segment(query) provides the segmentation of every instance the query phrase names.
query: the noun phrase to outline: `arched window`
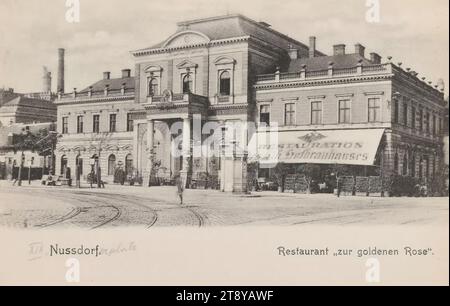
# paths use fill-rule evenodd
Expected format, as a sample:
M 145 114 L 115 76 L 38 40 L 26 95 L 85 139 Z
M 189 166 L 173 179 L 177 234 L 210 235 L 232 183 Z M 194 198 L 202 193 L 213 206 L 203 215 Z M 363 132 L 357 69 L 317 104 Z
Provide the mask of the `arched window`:
M 67 169 L 68 165 L 68 161 L 67 156 L 63 155 L 61 158 L 61 165 L 60 174 L 64 176 L 65 176 Z
M 403 169 L 402 174 L 405 176 L 409 175 L 408 174 L 408 160 L 406 152 L 404 155 L 403 162 Z
M 192 75 L 190 74 L 186 74 L 183 78 L 183 93 L 191 93 L 193 90 L 193 82 Z
M 394 174 L 398 174 L 399 172 L 399 156 L 397 152 L 394 157 Z
M 115 155 L 110 155 L 108 159 L 108 175 L 114 175 L 116 166 L 116 159 Z
M 230 96 L 231 94 L 231 77 L 229 72 L 227 71 L 225 71 L 220 74 L 220 84 L 219 82 L 220 94 L 222 96 Z
M 83 175 L 83 160 L 79 154 L 76 158 L 76 165 L 79 172 L 79 175 Z
M 130 154 L 126 156 L 125 161 L 125 171 L 127 176 L 129 176 L 133 174 L 133 158 L 131 154 Z
M 152 78 L 149 82 L 148 95 L 150 96 L 154 96 L 159 94 L 159 86 L 158 79 L 156 78 Z

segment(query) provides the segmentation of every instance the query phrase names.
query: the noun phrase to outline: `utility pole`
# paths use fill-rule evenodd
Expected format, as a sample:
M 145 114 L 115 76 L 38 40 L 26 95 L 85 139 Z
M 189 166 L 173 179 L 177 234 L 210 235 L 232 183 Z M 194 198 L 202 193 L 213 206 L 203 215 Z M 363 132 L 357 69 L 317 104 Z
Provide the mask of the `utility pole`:
M 31 185 L 31 165 L 32 167 L 31 159 L 28 163 L 28 184 Z
M 25 157 L 24 152 L 25 151 L 22 151 L 21 156 L 21 160 L 19 169 L 18 174 L 18 186 L 22 186 L 22 171 L 24 164 Z

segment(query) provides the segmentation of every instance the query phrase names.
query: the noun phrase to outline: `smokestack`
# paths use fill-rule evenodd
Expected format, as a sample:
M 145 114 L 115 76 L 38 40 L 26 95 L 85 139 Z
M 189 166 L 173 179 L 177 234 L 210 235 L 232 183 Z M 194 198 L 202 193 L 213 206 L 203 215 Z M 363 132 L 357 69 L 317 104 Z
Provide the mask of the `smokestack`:
M 48 71 L 47 67 L 44 66 L 43 69 L 43 86 L 42 91 L 46 93 L 51 92 L 51 80 L 52 80 L 51 76 L 51 72 Z
M 333 50 L 334 48 L 334 54 L 335 56 L 340 55 L 345 55 L 345 53 L 346 45 L 344 44 L 337 44 L 339 45 L 334 45 Z
M 60 93 L 64 93 L 65 91 L 65 78 L 64 74 L 65 66 L 64 58 L 65 54 L 65 49 L 60 48 L 59 50 L 58 48 L 58 75 L 57 92 Z
M 309 58 L 313 58 L 315 57 L 316 49 L 316 38 L 315 36 L 311 36 L 309 40 Z

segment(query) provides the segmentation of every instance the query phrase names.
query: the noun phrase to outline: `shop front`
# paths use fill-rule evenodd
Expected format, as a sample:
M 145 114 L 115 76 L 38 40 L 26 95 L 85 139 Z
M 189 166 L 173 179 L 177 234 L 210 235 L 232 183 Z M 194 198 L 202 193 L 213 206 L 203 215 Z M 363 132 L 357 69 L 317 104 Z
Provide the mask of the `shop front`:
M 336 193 L 348 195 L 362 194 L 367 195 L 382 194 L 383 188 L 383 178 L 385 170 L 381 165 L 388 165 L 382 160 L 386 157 L 385 146 L 383 141 L 384 129 L 354 129 L 352 130 L 284 131 L 270 131 L 275 136 L 269 137 L 267 132 L 259 133 L 250 145 L 249 163 L 257 163 L 257 179 L 253 180 L 258 184 L 256 188 L 262 189 L 301 193 Z

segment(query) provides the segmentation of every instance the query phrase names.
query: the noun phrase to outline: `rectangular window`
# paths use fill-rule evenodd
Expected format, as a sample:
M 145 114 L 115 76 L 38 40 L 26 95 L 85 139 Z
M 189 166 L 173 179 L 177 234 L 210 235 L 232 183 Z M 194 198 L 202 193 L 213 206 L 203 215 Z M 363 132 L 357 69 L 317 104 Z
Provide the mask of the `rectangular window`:
M 433 136 L 436 136 L 437 134 L 437 118 L 434 114 L 433 116 L 432 128 L 432 132 Z
M 295 123 L 295 104 L 293 103 L 287 103 L 289 104 L 285 104 L 285 125 L 294 125 Z
M 339 123 L 350 123 L 351 107 L 351 101 L 349 100 L 340 100 L 339 103 Z
M 408 105 L 405 101 L 403 104 L 403 124 L 404 126 L 408 126 Z M 413 118 L 415 116 L 414 114 Z M 413 107 L 412 109 L 414 109 Z
M 77 119 L 77 133 L 81 134 L 82 132 L 83 134 L 83 128 L 84 130 L 83 124 L 84 126 L 84 120 L 83 116 L 78 116 Z
M 424 127 L 423 120 L 424 122 L 424 113 L 422 109 L 420 110 L 419 111 L 419 127 L 420 131 L 423 131 Z
M 268 126 L 270 126 L 270 106 L 268 105 L 262 105 L 260 108 L 260 123 L 264 123 Z
M 425 129 L 426 133 L 430 133 L 430 113 L 427 112 L 425 115 Z
M 322 124 L 322 102 L 320 101 L 313 101 L 311 104 L 311 124 L 316 125 Z
M 371 122 L 380 122 L 381 118 L 380 114 L 381 106 L 380 99 L 378 98 L 370 98 L 368 101 L 368 121 Z
M 399 102 L 397 101 L 395 101 L 394 106 L 394 123 L 399 123 Z
M 93 132 L 95 133 L 99 133 L 100 131 L 100 115 L 94 115 L 93 118 Z
M 110 114 L 110 122 L 109 131 L 112 132 L 116 132 L 116 123 L 117 115 L 115 114 Z
M 414 107 L 412 107 L 411 112 L 411 126 L 414 130 L 416 127 L 416 116 L 417 116 L 416 112 L 416 108 Z
M 132 132 L 134 129 L 134 122 L 132 116 L 132 114 L 127 114 L 127 130 L 128 132 Z
M 62 120 L 62 134 L 68 134 L 68 117 L 63 117 Z

